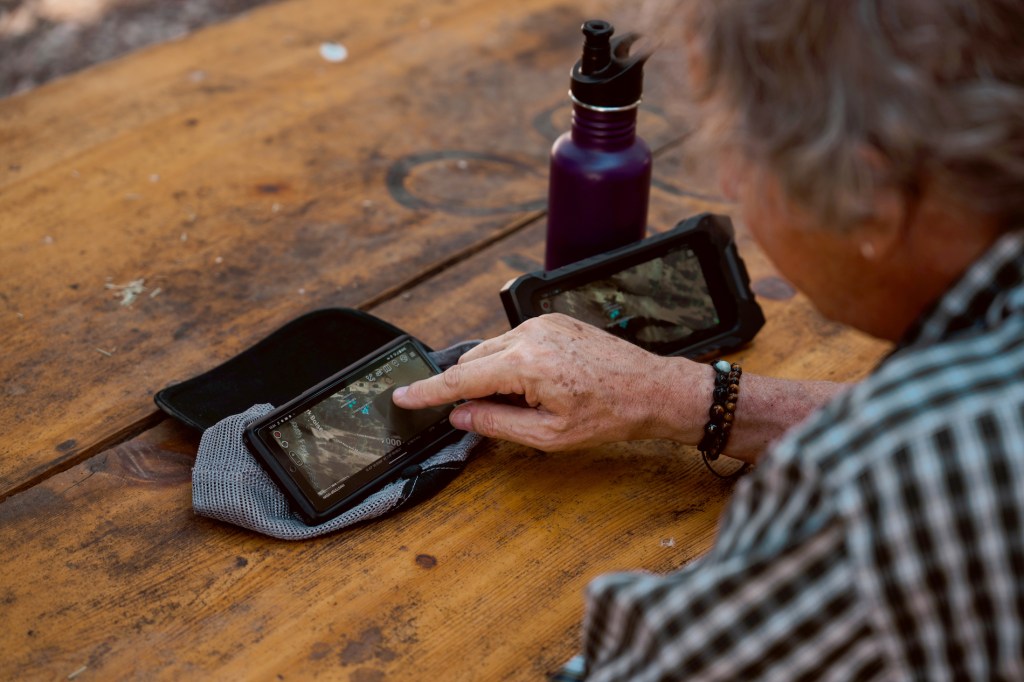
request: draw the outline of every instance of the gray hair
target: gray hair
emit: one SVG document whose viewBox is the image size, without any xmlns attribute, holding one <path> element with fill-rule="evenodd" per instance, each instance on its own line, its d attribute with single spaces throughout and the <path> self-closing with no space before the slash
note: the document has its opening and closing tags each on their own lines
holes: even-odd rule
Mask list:
<svg viewBox="0 0 1024 682">
<path fill-rule="evenodd" d="M 823 225 L 848 226 L 870 215 L 873 189 L 882 185 L 913 192 L 927 181 L 972 209 L 995 216 L 1008 229 L 1021 229 L 1024 218 L 1024 2 L 1020 0 L 704 0 L 694 34 L 699 42 L 699 96 L 706 108 L 727 118 L 725 143 L 775 173 L 790 196 L 815 212 Z"/>
</svg>

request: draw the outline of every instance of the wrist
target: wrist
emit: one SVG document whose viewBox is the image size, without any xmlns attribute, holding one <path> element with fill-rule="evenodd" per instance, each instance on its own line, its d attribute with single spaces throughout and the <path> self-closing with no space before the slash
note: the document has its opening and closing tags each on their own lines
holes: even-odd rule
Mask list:
<svg viewBox="0 0 1024 682">
<path fill-rule="evenodd" d="M 663 438 L 695 446 L 702 438 L 715 385 L 715 371 L 710 365 L 681 358 L 661 358 L 662 363 L 653 382 L 655 389 L 650 395 L 652 416 L 648 437 Z"/>
</svg>

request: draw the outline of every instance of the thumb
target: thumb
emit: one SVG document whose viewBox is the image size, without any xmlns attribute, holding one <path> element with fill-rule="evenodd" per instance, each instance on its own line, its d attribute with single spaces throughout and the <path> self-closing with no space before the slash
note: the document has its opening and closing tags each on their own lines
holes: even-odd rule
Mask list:
<svg viewBox="0 0 1024 682">
<path fill-rule="evenodd" d="M 553 426 L 554 415 L 537 408 L 521 407 L 485 400 L 474 400 L 463 403 L 454 409 L 449 418 L 452 425 L 459 429 L 473 432 L 483 436 L 505 440 L 542 450 L 557 449 L 557 444 L 552 436 L 558 432 Z"/>
</svg>

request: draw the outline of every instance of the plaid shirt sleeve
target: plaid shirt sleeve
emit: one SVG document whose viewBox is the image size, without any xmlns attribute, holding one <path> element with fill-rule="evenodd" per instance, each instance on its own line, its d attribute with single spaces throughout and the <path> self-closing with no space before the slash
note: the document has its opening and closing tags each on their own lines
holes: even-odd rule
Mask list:
<svg viewBox="0 0 1024 682">
<path fill-rule="evenodd" d="M 745 481 L 723 523 L 718 542 L 711 553 L 686 569 L 666 577 L 631 573 L 602 575 L 589 586 L 585 655 L 590 680 L 636 680 L 678 678 L 744 680 L 759 677 L 793 680 L 825 679 L 821 663 L 841 657 L 848 660 L 843 679 L 862 679 L 881 669 L 883 662 L 873 644 L 867 610 L 853 588 L 854 578 L 846 547 L 846 524 L 835 512 L 815 476 L 794 464 L 764 467 L 758 475 Z"/>
<path fill-rule="evenodd" d="M 699 680 L 1024 679 L 1024 282 L 1024 234 L 1005 236 L 924 319 L 874 375 L 788 435 L 738 488 L 722 522 L 718 540 L 708 555 L 672 575 L 625 573 L 601 576 L 589 586 L 583 655 L 555 679 L 620 680 Z"/>
</svg>

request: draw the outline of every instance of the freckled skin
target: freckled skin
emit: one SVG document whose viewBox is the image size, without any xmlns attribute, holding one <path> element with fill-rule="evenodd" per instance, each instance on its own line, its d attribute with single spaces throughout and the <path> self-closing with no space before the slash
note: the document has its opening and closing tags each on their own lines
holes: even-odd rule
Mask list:
<svg viewBox="0 0 1024 682">
<path fill-rule="evenodd" d="M 455 427 L 549 451 L 567 450 L 626 440 L 661 437 L 695 445 L 702 435 L 714 382 L 714 370 L 707 364 L 653 355 L 626 341 L 562 315 L 554 314 L 531 319 L 508 333 L 482 343 L 461 358 L 459 363 L 442 374 L 394 393 L 395 403 L 410 409 L 443 404 L 457 399 L 468 400 L 451 413 Z M 743 378 L 744 388 L 726 454 L 752 463 L 775 438 L 841 389 L 841 385 L 824 382 L 789 382 L 747 374 Z M 516 404 L 490 399 L 497 395 L 522 397 Z"/>
<path fill-rule="evenodd" d="M 437 377 L 413 384 L 405 394 L 397 394 L 394 401 L 404 407 L 412 408 L 464 399 L 470 401 L 453 411 L 452 423 L 485 435 L 504 438 L 549 451 L 570 449 L 629 439 L 663 437 L 658 428 L 662 420 L 678 421 L 678 415 L 668 415 L 669 395 L 687 382 L 701 385 L 710 380 L 709 368 L 676 358 L 662 358 L 596 328 L 558 313 L 531 319 L 505 335 L 486 341 L 463 356 L 455 367 Z M 527 400 L 526 408 L 486 399 L 496 394 L 520 394 Z"/>
</svg>

